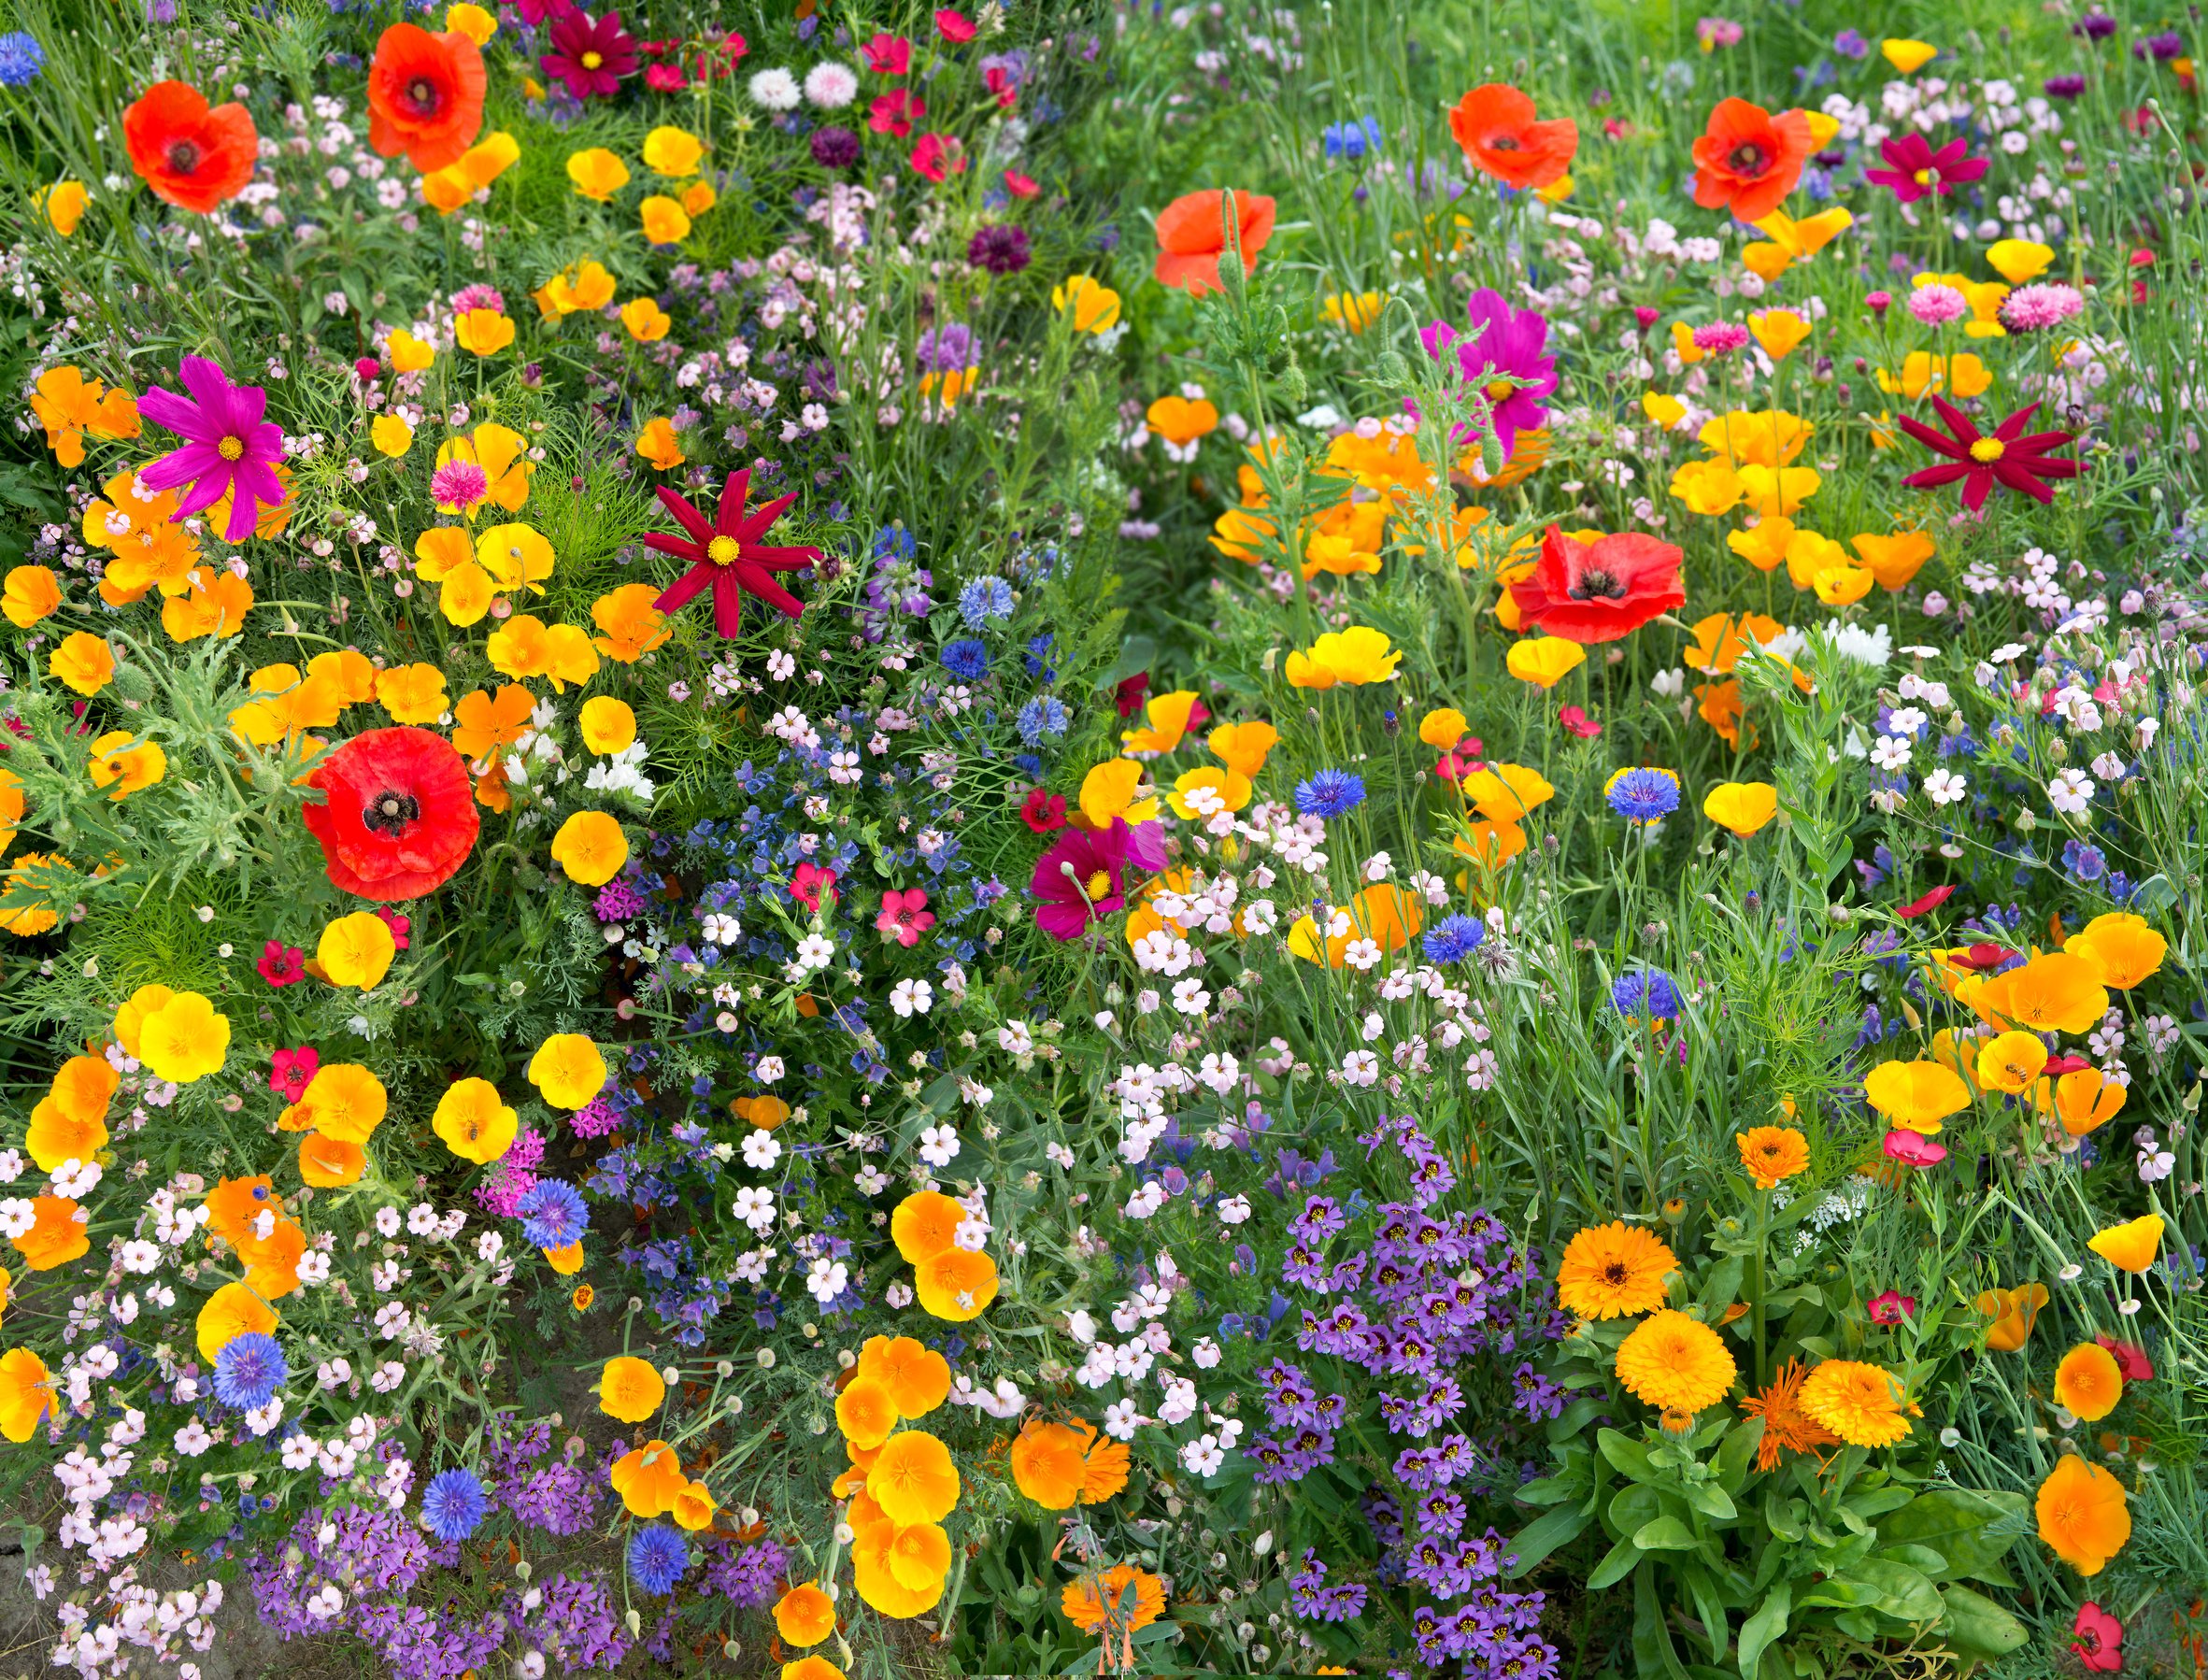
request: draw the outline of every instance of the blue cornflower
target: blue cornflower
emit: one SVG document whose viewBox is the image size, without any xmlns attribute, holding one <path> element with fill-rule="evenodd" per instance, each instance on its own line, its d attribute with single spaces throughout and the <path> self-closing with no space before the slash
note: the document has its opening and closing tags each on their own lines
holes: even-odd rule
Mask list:
<svg viewBox="0 0 2208 1680">
<path fill-rule="evenodd" d="M 213 1384 L 216 1397 L 225 1404 L 244 1411 L 264 1407 L 289 1377 L 288 1364 L 278 1343 L 271 1336 L 262 1332 L 246 1332 L 234 1337 L 217 1353 Z"/>
<path fill-rule="evenodd" d="M 1437 963 L 1451 963 L 1469 958 L 1485 939 L 1485 926 L 1478 918 L 1456 913 L 1448 917 L 1427 933 L 1424 939 L 1425 949 L 1430 960 Z"/>
<path fill-rule="evenodd" d="M 959 598 L 959 611 L 969 628 L 979 628 L 990 620 L 1008 618 L 1014 610 L 1013 593 L 1008 583 L 998 577 L 973 580 L 962 590 Z"/>
<path fill-rule="evenodd" d="M 1661 969 L 1640 969 L 1620 975 L 1611 986 L 1611 1001 L 1616 1011 L 1630 1020 L 1636 1021 L 1645 1017 L 1658 1021 L 1677 1018 L 1682 1004 L 1675 981 Z"/>
<path fill-rule="evenodd" d="M 540 1248 L 561 1248 L 579 1240 L 588 1226 L 588 1209 L 579 1192 L 563 1181 L 548 1179 L 540 1181 L 518 1200 L 515 1210 L 525 1220 L 523 1234 L 528 1244 Z"/>
<path fill-rule="evenodd" d="M 878 560 L 899 559 L 911 560 L 917 552 L 917 543 L 911 533 L 902 526 L 888 526 L 877 529 L 873 537 L 871 546 L 874 556 Z"/>
<path fill-rule="evenodd" d="M 1329 819 L 1345 815 L 1364 801 L 1365 790 L 1361 777 L 1353 773 L 1325 768 L 1299 784 L 1295 790 L 1296 805 L 1302 814 Z"/>
<path fill-rule="evenodd" d="M 1325 155 L 1329 160 L 1356 161 L 1380 146 L 1381 131 L 1375 118 L 1365 116 L 1354 121 L 1329 124 L 1322 132 Z"/>
<path fill-rule="evenodd" d="M 1679 808 L 1681 796 L 1678 776 L 1667 770 L 1648 768 L 1631 768 L 1616 773 L 1605 786 L 1605 798 L 1614 810 L 1631 821 L 1653 822 Z"/>
<path fill-rule="evenodd" d="M 47 62 L 43 46 L 30 33 L 13 31 L 0 36 L 0 86 L 21 87 L 37 78 Z"/>
<path fill-rule="evenodd" d="M 421 1509 L 424 1524 L 439 1540 L 449 1543 L 465 1539 L 474 1533 L 487 1514 L 487 1502 L 480 1481 L 470 1472 L 462 1468 L 444 1471 L 432 1479 L 423 1493 Z"/>
<path fill-rule="evenodd" d="M 2065 843 L 2062 853 L 2063 865 L 2078 881 L 2089 883 L 2100 880 L 2107 872 L 2105 856 L 2098 847 L 2072 837 Z"/>
<path fill-rule="evenodd" d="M 627 1548 L 627 1562 L 631 1577 L 647 1592 L 654 1596 L 667 1596 L 691 1562 L 680 1534 L 667 1525 L 655 1523 L 637 1530 Z"/>
<path fill-rule="evenodd" d="M 1852 28 L 1845 28 L 1839 32 L 1832 41 L 1833 50 L 1851 60 L 1859 61 L 1869 58 L 1871 50 L 1869 41 L 1858 31 Z"/>
<path fill-rule="evenodd" d="M 1047 632 L 1028 642 L 1025 662 L 1028 674 L 1046 682 L 1054 681 L 1057 674 L 1054 665 L 1049 663 L 1054 645 L 1054 634 Z"/>
<path fill-rule="evenodd" d="M 986 645 L 976 638 L 961 638 L 947 645 L 941 651 L 940 662 L 953 676 L 964 681 L 977 681 L 988 674 L 989 657 Z"/>
<path fill-rule="evenodd" d="M 1017 719 L 1017 727 L 1023 741 L 1032 747 L 1045 738 L 1064 735 L 1070 720 L 1063 705 L 1054 695 L 1030 699 L 1021 708 Z"/>
</svg>

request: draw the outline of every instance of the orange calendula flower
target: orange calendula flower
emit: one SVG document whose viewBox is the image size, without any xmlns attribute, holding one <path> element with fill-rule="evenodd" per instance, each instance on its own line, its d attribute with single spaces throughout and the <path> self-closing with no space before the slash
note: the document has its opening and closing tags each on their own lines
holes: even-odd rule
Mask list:
<svg viewBox="0 0 2208 1680">
<path fill-rule="evenodd" d="M 1581 1230 L 1568 1243 L 1557 1277 L 1560 1304 L 1581 1318 L 1601 1319 L 1640 1315 L 1661 1307 L 1667 1298 L 1667 1278 L 1680 1270 L 1674 1254 L 1667 1245 L 1644 1228 L 1615 1221 L 1607 1225 Z"/>
<path fill-rule="evenodd" d="M 1763 1434 L 1758 1448 L 1758 1470 L 1766 1473 L 1777 1467 L 1787 1455 L 1812 1452 L 1820 1447 L 1838 1444 L 1838 1438 L 1802 1409 L 1801 1391 L 1809 1371 L 1800 1359 L 1791 1359 L 1781 1366 L 1766 1388 L 1748 1396 L 1742 1403 L 1743 1414 L 1763 1419 Z"/>
<path fill-rule="evenodd" d="M 1061 1602 L 1064 1614 L 1084 1632 L 1094 1636 L 1107 1630 L 1118 1634 L 1132 1633 L 1155 1621 L 1164 1611 L 1163 1584 L 1159 1576 L 1122 1563 L 1094 1575 L 1086 1574 L 1064 1587 Z"/>
<path fill-rule="evenodd" d="M 1737 1363 L 1715 1330 L 1684 1313 L 1667 1308 L 1655 1313 L 1629 1334 L 1617 1354 L 1616 1370 L 1620 1385 L 1646 1404 L 1662 1409 L 1698 1413 L 1721 1401 L 1737 1376 Z"/>
<path fill-rule="evenodd" d="M 1830 1359 L 1817 1365 L 1802 1387 L 1801 1402 L 1804 1414 L 1846 1444 L 1866 1447 L 1886 1446 L 1901 1440 L 1910 1432 L 1907 1413 L 1912 1409 L 1901 1380 L 1882 1367 L 1860 1361 Z"/>
<path fill-rule="evenodd" d="M 1772 1189 L 1786 1179 L 1802 1172 L 1809 1165 L 1808 1141 L 1801 1132 L 1790 1128 L 1760 1126 L 1736 1135 L 1736 1144 L 1743 1164 L 1758 1189 Z"/>
</svg>

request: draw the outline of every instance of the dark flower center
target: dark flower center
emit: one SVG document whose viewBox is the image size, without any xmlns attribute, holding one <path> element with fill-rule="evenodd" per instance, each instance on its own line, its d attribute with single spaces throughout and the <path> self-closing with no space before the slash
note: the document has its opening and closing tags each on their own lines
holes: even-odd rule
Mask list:
<svg viewBox="0 0 2208 1680">
<path fill-rule="evenodd" d="M 1581 573 L 1578 581 L 1568 591 L 1571 598 L 1580 600 L 1603 599 L 1611 600 L 1622 599 L 1627 593 L 1625 583 L 1608 572 L 1598 569 L 1589 569 Z"/>
<path fill-rule="evenodd" d="M 363 826 L 373 833 L 388 833 L 395 837 L 402 833 L 406 825 L 420 819 L 420 803 L 414 796 L 392 790 L 384 790 L 364 804 L 362 816 Z"/>
<path fill-rule="evenodd" d="M 1613 1261 L 1604 1269 L 1603 1275 L 1604 1281 L 1614 1287 L 1623 1287 L 1630 1279 L 1630 1274 L 1627 1267 L 1621 1261 Z"/>
<path fill-rule="evenodd" d="M 426 76 L 418 76 L 406 84 L 404 95 L 407 103 L 418 115 L 426 117 L 435 115 L 442 103 L 442 93 L 435 82 Z"/>
<path fill-rule="evenodd" d="M 1727 168 L 1736 174 L 1752 178 L 1761 175 L 1769 167 L 1770 158 L 1764 147 L 1753 141 L 1739 144 L 1727 156 Z"/>
<path fill-rule="evenodd" d="M 167 165 L 175 174 L 189 175 L 196 169 L 202 158 L 202 149 L 196 141 L 181 138 L 171 142 L 164 154 Z"/>
<path fill-rule="evenodd" d="M 1515 135 L 1504 134 L 1490 136 L 1488 142 L 1489 149 L 1505 152 L 1514 152 L 1521 149 L 1519 140 Z"/>
<path fill-rule="evenodd" d="M 2101 1637 L 2097 1630 L 2087 1627 L 2078 1630 L 2076 1635 L 2077 1643 L 2084 1652 L 2088 1655 L 2099 1654 L 2101 1648 Z"/>
</svg>

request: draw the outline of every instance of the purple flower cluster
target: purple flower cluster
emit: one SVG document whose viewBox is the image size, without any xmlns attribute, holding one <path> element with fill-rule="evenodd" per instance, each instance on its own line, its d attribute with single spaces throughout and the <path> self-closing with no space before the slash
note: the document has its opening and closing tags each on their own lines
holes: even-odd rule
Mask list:
<svg viewBox="0 0 2208 1680">
<path fill-rule="evenodd" d="M 718 1557 L 709 1556 L 698 1585 L 703 1593 L 726 1599 L 736 1610 L 763 1609 L 776 1602 L 782 1593 L 790 1567 L 789 1559 L 779 1545 L 772 1541 L 762 1541 Z"/>
<path fill-rule="evenodd" d="M 543 1163 L 546 1140 L 534 1127 L 524 1127 L 475 1193 L 479 1203 L 497 1218 L 516 1217 L 520 1203 L 539 1182 L 535 1169 Z"/>
<path fill-rule="evenodd" d="M 1329 1571 L 1314 1548 L 1305 1550 L 1303 1569 L 1289 1578 L 1292 1612 L 1301 1618 L 1329 1622 L 1340 1622 L 1354 1619 L 1362 1613 L 1369 1590 L 1363 1584 L 1353 1583 L 1329 1587 L 1324 1584 Z"/>
<path fill-rule="evenodd" d="M 580 1437 L 572 1437 L 565 1454 L 550 1459 L 550 1423 L 540 1419 L 512 1436 L 494 1436 L 486 1447 L 480 1474 L 493 1503 L 525 1525 L 561 1538 L 579 1533 L 596 1525 L 605 1498 L 607 1478 L 584 1462 L 585 1446 Z"/>
</svg>

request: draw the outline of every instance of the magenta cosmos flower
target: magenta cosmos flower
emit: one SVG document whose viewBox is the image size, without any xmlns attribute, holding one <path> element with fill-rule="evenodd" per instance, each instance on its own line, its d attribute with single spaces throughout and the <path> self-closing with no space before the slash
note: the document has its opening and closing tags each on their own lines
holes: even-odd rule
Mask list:
<svg viewBox="0 0 2208 1680">
<path fill-rule="evenodd" d="M 1124 907 L 1124 874 L 1129 861 L 1130 829 L 1123 819 L 1114 819 L 1109 828 L 1098 830 L 1071 829 L 1038 859 L 1031 881 L 1031 891 L 1037 900 L 1037 926 L 1062 943 L 1077 937 L 1092 923 Z"/>
<path fill-rule="evenodd" d="M 192 485 L 173 518 L 182 520 L 209 507 L 228 493 L 232 501 L 223 538 L 237 544 L 254 532 L 261 505 L 279 506 L 287 494 L 273 467 L 284 455 L 281 428 L 263 419 L 266 394 L 264 387 L 234 385 L 221 365 L 207 357 L 187 356 L 180 364 L 180 379 L 196 402 L 157 386 L 149 391 L 138 406 L 142 416 L 187 439 L 186 445 L 146 466 L 142 475 L 149 488 L 158 491 Z"/>
<path fill-rule="evenodd" d="M 1962 506 L 1973 513 L 1981 509 L 1996 484 L 2028 495 L 2044 504 L 2053 503 L 2053 491 L 2044 480 L 2075 477 L 2083 468 L 2078 461 L 2049 452 L 2072 442 L 2077 434 L 2064 430 L 2026 434 L 2024 428 L 2039 404 L 2030 405 L 2001 421 L 1992 434 L 1984 435 L 1962 411 L 1934 394 L 1930 401 L 1952 435 L 1944 434 L 1911 418 L 1900 416 L 1898 424 L 1914 439 L 1948 459 L 1944 463 L 1919 470 L 1902 480 L 1906 488 L 1931 488 L 1963 480 Z"/>
<path fill-rule="evenodd" d="M 576 8 L 553 13 L 548 26 L 553 49 L 539 61 L 546 73 L 560 79 L 577 100 L 615 94 L 621 78 L 635 72 L 639 59 L 634 40 L 622 28 L 619 12 L 609 12 L 596 19 Z"/>
<path fill-rule="evenodd" d="M 1967 157 L 1968 142 L 1959 137 L 1936 149 L 1920 135 L 1914 133 L 1881 142 L 1881 152 L 1892 168 L 1865 170 L 1865 180 L 1888 187 L 1904 205 L 1930 194 L 1947 195 L 1956 186 L 1975 181 L 1988 171 L 1988 160 Z"/>
<path fill-rule="evenodd" d="M 1439 360 L 1453 346 L 1464 381 L 1481 386 L 1492 407 L 1496 434 L 1506 458 L 1520 432 L 1540 429 L 1547 419 L 1545 398 L 1556 392 L 1559 382 L 1555 362 L 1545 350 L 1548 322 L 1537 310 L 1515 310 L 1498 292 L 1484 288 L 1472 293 L 1467 306 L 1468 320 L 1478 335 L 1460 341 L 1454 329 L 1443 322 L 1433 322 L 1420 335 L 1429 354 Z M 1513 386 L 1503 376 L 1532 380 L 1529 387 Z"/>
<path fill-rule="evenodd" d="M 774 578 L 773 573 L 809 568 L 822 558 L 820 549 L 806 546 L 769 546 L 758 541 L 797 497 L 787 494 L 747 515 L 749 469 L 734 472 L 723 489 L 716 522 L 709 522 L 691 504 L 663 486 L 656 491 L 661 502 L 689 534 L 690 541 L 658 532 L 645 534 L 645 544 L 657 551 L 691 562 L 691 569 L 656 599 L 655 608 L 671 615 L 709 586 L 713 590 L 716 628 L 723 638 L 739 634 L 743 595 L 752 594 L 794 619 L 803 613 L 803 605 Z"/>
</svg>

